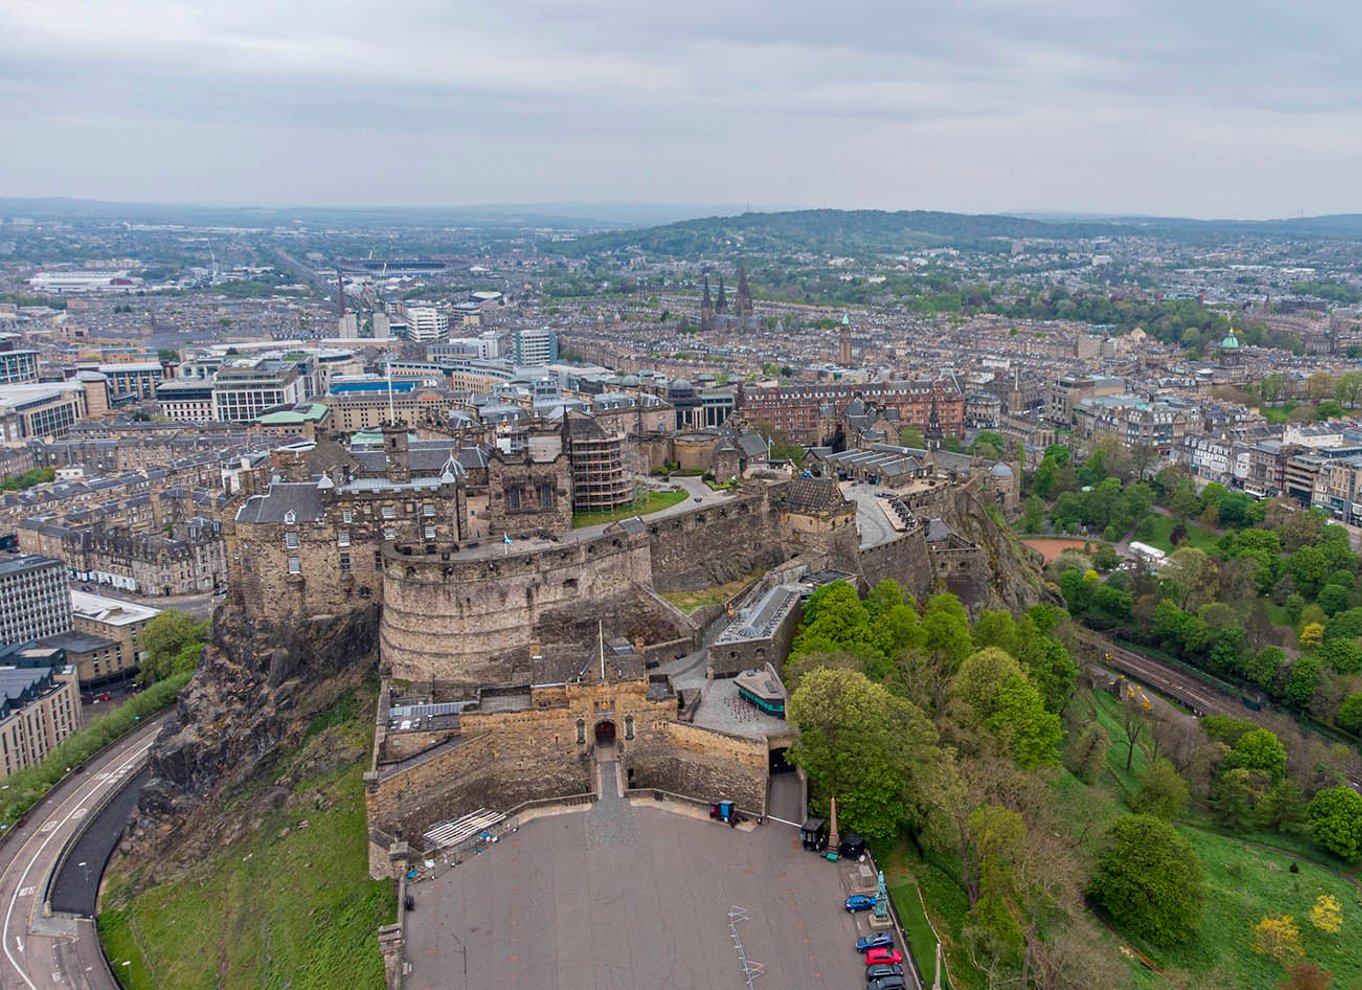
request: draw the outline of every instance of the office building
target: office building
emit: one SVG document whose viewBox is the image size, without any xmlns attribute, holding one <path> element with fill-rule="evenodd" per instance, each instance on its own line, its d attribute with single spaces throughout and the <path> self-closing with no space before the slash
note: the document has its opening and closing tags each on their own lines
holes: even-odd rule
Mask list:
<svg viewBox="0 0 1362 990">
<path fill-rule="evenodd" d="M 213 394 L 215 389 L 211 381 L 198 378 L 177 378 L 162 382 L 156 388 L 156 398 L 160 405 L 162 415 L 171 420 L 189 422 L 212 422 L 215 417 Z"/>
<path fill-rule="evenodd" d="M 215 375 L 213 394 L 214 411 L 213 418 L 219 421 L 241 423 L 255 421 L 263 412 L 282 405 L 295 405 L 308 397 L 307 379 L 300 375 L 296 362 L 268 359 L 262 359 L 253 363 L 225 365 Z"/>
<path fill-rule="evenodd" d="M 556 362 L 559 354 L 557 335 L 553 330 L 545 329 L 517 331 L 514 335 L 514 359 L 517 366 L 541 366 Z"/>
<path fill-rule="evenodd" d="M 138 670 L 145 656 L 145 651 L 141 643 L 141 635 L 148 623 L 163 611 L 144 605 L 80 591 L 70 592 L 73 628 L 76 632 L 112 641 L 110 663 L 99 671 L 81 672 L 81 682 L 85 683 L 101 676 L 112 676 Z"/>
<path fill-rule="evenodd" d="M 423 343 L 434 343 L 446 341 L 449 335 L 449 317 L 433 307 L 408 307 L 406 311 L 407 337 L 411 340 Z"/>
<path fill-rule="evenodd" d="M 38 351 L 22 349 L 17 347 L 17 336 L 10 334 L 0 334 L 0 385 L 31 383 L 39 381 L 38 364 Z"/>
<path fill-rule="evenodd" d="M 66 565 L 59 559 L 33 555 L 21 555 L 0 560 L 0 644 L 22 643 L 65 632 L 72 628 L 71 600 Z"/>
<path fill-rule="evenodd" d="M 72 426 L 87 415 L 87 385 L 96 386 L 100 383 L 75 381 L 64 382 L 0 385 L 0 440 L 10 442 L 35 438 L 56 439 L 65 435 Z"/>
</svg>

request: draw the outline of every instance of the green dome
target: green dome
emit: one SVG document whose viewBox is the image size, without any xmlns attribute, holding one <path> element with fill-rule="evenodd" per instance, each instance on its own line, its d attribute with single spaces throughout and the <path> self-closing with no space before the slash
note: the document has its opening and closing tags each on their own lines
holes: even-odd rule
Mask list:
<svg viewBox="0 0 1362 990">
<path fill-rule="evenodd" d="M 1232 332 L 1221 341 L 1220 349 L 1237 349 L 1240 347 L 1240 343 L 1237 338 Z"/>
</svg>

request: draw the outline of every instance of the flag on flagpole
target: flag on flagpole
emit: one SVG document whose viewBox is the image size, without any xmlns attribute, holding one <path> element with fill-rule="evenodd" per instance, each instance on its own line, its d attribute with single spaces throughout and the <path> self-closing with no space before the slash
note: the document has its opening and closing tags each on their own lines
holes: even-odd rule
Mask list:
<svg viewBox="0 0 1362 990">
<path fill-rule="evenodd" d="M 511 545 L 513 541 L 509 534 L 504 534 L 504 543 L 507 545 Z"/>
</svg>

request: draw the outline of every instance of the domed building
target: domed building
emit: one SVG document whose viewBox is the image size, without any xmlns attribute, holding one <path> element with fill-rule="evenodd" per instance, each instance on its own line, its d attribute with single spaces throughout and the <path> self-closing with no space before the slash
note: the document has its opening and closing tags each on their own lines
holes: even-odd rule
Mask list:
<svg viewBox="0 0 1362 990">
<path fill-rule="evenodd" d="M 1219 345 L 1219 363 L 1223 366 L 1230 366 L 1238 364 L 1241 358 L 1241 344 L 1237 337 L 1233 326 Z"/>
</svg>

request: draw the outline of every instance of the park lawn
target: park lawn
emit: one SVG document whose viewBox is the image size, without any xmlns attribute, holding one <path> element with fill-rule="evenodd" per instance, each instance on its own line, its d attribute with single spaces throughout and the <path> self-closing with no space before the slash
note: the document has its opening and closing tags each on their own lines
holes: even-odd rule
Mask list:
<svg viewBox="0 0 1362 990">
<path fill-rule="evenodd" d="M 684 613 L 689 614 L 703 607 L 726 603 L 764 575 L 766 568 L 760 568 L 743 577 L 727 583 L 698 591 L 678 592 L 660 592 L 661 596 Z"/>
<path fill-rule="evenodd" d="M 128 896 L 130 878 L 121 872 L 117 860 L 109 878 L 99 925 L 106 952 L 128 990 L 229 990 L 265 987 L 307 987 L 313 990 L 346 990 L 384 986 L 384 969 L 376 938 L 377 927 L 396 920 L 396 901 L 393 882 L 369 880 L 362 777 L 368 759 L 362 758 L 340 769 L 297 783 L 292 800 L 265 816 L 261 827 L 189 872 Z M 352 745 L 372 731 L 371 720 L 360 717 L 322 729 L 299 749 L 296 759 L 325 754 L 340 734 Z M 269 785 L 280 778 L 279 766 L 263 774 Z"/>
<path fill-rule="evenodd" d="M 1178 520 L 1161 514 L 1153 514 L 1152 519 L 1152 533 L 1147 539 L 1139 540 L 1170 554 L 1174 549 L 1170 537 L 1172 531 L 1178 524 Z M 1183 546 L 1189 546 L 1200 549 L 1206 549 L 1218 543 L 1221 536 L 1193 521 L 1185 523 L 1189 539 Z"/>
<path fill-rule="evenodd" d="M 1208 897 L 1200 931 L 1190 942 L 1171 948 L 1155 948 L 1130 939 L 1161 966 L 1205 973 L 1219 966 L 1226 985 L 1240 987 L 1274 987 L 1283 977 L 1282 967 L 1251 950 L 1251 926 L 1269 914 L 1292 914 L 1300 928 L 1308 960 L 1333 973 L 1335 987 L 1353 987 L 1362 975 L 1362 954 L 1356 950 L 1356 926 L 1362 923 L 1362 903 L 1356 886 L 1315 864 L 1290 856 L 1248 846 L 1237 837 L 1224 836 L 1180 825 L 1177 830 L 1190 841 L 1202 864 L 1207 883 Z M 1343 906 L 1344 930 L 1332 937 L 1314 929 L 1307 921 L 1310 909 L 1320 894 L 1333 894 Z M 1299 874 L 1288 872 L 1292 861 L 1299 863 Z"/>
<path fill-rule="evenodd" d="M 648 493 L 640 505 L 637 500 L 632 506 L 621 509 L 599 512 L 582 512 L 573 514 L 573 527 L 578 528 L 610 522 L 656 512 L 673 506 L 685 501 L 688 497 L 688 493 L 682 489 L 674 491 Z"/>
</svg>

